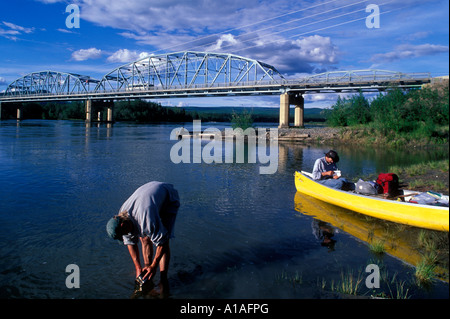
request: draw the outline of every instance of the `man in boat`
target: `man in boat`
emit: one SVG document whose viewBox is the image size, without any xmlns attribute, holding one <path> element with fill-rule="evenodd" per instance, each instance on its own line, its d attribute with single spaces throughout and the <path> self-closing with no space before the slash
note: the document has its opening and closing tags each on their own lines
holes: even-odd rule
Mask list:
<svg viewBox="0 0 450 319">
<path fill-rule="evenodd" d="M 160 282 L 158 286 L 161 290 L 161 294 L 168 286 L 167 275 L 170 259 L 170 254 L 169 239 L 174 237 L 174 226 L 177 213 L 180 205 L 179 196 L 177 190 L 170 184 L 158 182 L 149 182 L 136 190 L 123 204 L 120 210 L 120 213 L 109 220 L 106 227 L 107 232 L 110 237 L 126 245 L 135 267 L 137 277 L 145 272 L 142 279 L 150 281 L 156 273 L 158 265 L 160 270 Z M 144 267 L 141 266 L 138 244 L 139 239 L 142 246 L 142 251 L 144 263 Z M 153 259 L 153 245 L 156 245 L 156 252 Z"/>
<path fill-rule="evenodd" d="M 325 154 L 325 156 L 318 159 L 315 162 L 312 174 L 313 179 L 319 183 L 332 188 L 338 189 L 349 190 L 354 189 L 354 184 L 349 182 L 338 174 L 338 168 L 336 164 L 339 162 L 339 156 L 337 152 L 333 150 L 331 150 Z"/>
</svg>

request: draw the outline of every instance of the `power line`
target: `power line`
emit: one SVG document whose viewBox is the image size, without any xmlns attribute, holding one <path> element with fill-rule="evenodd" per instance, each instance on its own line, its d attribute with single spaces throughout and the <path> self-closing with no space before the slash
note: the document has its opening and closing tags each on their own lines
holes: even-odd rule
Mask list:
<svg viewBox="0 0 450 319">
<path fill-rule="evenodd" d="M 335 27 L 344 25 L 352 23 L 358 21 L 364 20 L 368 17 L 363 17 L 361 18 L 355 19 L 336 24 L 333 25 L 320 28 L 306 32 L 290 36 L 289 38 L 300 37 L 308 34 L 333 28 Z M 263 44 L 258 44 L 257 45 L 241 48 L 234 51 L 237 52 L 261 46 Z M 389 13 L 403 9 L 407 8 L 406 7 L 402 7 L 400 8 L 394 9 L 387 11 L 380 12 L 380 15 Z M 264 43 L 264 45 L 274 43 L 280 42 L 284 42 L 286 40 L 284 39 L 279 39 L 277 40 L 276 40 Z"/>
<path fill-rule="evenodd" d="M 326 18 L 306 24 L 274 32 L 267 34 L 263 36 L 259 36 L 254 38 L 245 40 L 239 43 L 243 43 L 251 41 L 258 39 L 263 39 L 267 37 L 286 32 L 301 28 L 302 28 L 327 21 L 339 18 L 356 13 L 361 11 L 365 11 L 365 7 L 364 9 L 361 9 L 346 13 Z M 233 44 L 220 48 L 222 49 L 233 46 Z M 361 1 L 364 2 L 366 1 Z M 346 7 L 349 5 L 345 6 Z M 315 31 L 310 31 L 313 32 Z"/>
<path fill-rule="evenodd" d="M 258 21 L 253 23 L 238 27 L 226 30 L 218 33 L 212 34 L 194 39 L 194 40 L 189 41 L 169 47 L 164 48 L 151 52 L 154 53 L 161 51 L 166 51 L 173 48 L 187 45 L 187 44 L 195 42 L 209 38 L 218 36 L 219 35 L 228 33 L 234 31 L 247 28 L 255 25 L 263 23 L 297 13 L 308 10 L 331 3 L 338 1 L 339 0 L 333 0 L 331 1 L 325 2 L 320 4 L 314 5 L 310 7 L 298 10 L 293 11 L 274 17 Z M 361 2 L 364 2 L 369 0 L 365 0 Z"/>
</svg>

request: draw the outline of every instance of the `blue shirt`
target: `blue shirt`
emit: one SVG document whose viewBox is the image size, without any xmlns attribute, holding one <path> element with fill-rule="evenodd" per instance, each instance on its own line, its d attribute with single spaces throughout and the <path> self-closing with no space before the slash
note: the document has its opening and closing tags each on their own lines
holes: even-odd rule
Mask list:
<svg viewBox="0 0 450 319">
<path fill-rule="evenodd" d="M 326 160 L 324 155 L 324 157 L 317 159 L 314 165 L 313 172 L 312 171 L 313 179 L 316 180 L 325 179 L 330 177 L 322 177 L 321 173 L 329 171 L 334 171 L 338 170 L 337 165 L 334 163 L 329 164 Z"/>
</svg>

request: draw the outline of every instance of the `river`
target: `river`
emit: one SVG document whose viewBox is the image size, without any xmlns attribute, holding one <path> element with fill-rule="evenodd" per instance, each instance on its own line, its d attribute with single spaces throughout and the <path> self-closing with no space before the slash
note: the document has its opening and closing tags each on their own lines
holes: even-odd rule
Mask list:
<svg viewBox="0 0 450 319">
<path fill-rule="evenodd" d="M 193 124 L 148 124 L 116 123 L 111 127 L 96 124 L 86 127 L 84 122 L 32 120 L 17 121 L 0 121 L 0 298 L 81 298 L 96 299 L 133 297 L 134 269 L 127 249 L 106 236 L 105 225 L 137 187 L 149 181 L 156 180 L 172 183 L 179 192 L 182 205 L 177 217 L 174 239 L 170 241 L 172 255 L 169 273 L 170 298 L 318 298 L 337 292 L 336 287 L 348 272 L 361 278 L 360 293 L 368 297 L 374 292 L 365 285 L 367 264 L 376 264 L 389 276 L 409 285 L 414 276 L 414 266 L 393 250 L 379 256 L 372 253 L 366 240 L 368 236 L 389 229 L 391 234 L 404 233 L 402 240 L 391 236 L 391 240 L 413 251 L 417 230 L 384 223 L 362 236 L 345 227 L 345 223 L 362 223 L 367 229 L 378 223 L 311 199 L 296 196 L 293 174 L 297 170 L 311 170 L 315 160 L 329 150 L 330 146 L 309 146 L 279 142 L 278 170 L 273 174 L 260 174 L 261 163 L 204 163 L 174 163 L 169 154 L 177 141 L 169 138 L 174 128 L 185 127 L 190 130 Z M 448 159 L 448 151 L 419 151 L 397 152 L 371 148 L 339 147 L 340 169 L 349 180 L 385 171 L 391 165 L 407 165 L 430 159 Z M 408 298 L 449 298 L 448 283 L 436 279 L 431 288 L 423 289 L 412 284 Z M 66 279 L 75 274 L 65 269 L 69 265 L 77 265 L 79 288 L 68 288 Z M 332 245 L 326 244 L 318 231 L 325 223 L 333 229 Z M 324 212 L 342 213 L 344 222 L 325 220 Z M 223 130 L 225 123 L 202 123 L 202 128 L 215 127 Z M 347 215 L 360 221 L 350 222 Z M 386 286 L 375 293 L 386 292 Z M 394 290 L 396 284 L 392 282 L 390 289 Z"/>
</svg>

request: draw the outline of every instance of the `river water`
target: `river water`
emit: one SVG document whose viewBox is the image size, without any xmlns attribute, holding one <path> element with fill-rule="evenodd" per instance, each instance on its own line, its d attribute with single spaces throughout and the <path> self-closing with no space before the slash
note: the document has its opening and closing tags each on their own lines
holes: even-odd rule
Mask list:
<svg viewBox="0 0 450 319">
<path fill-rule="evenodd" d="M 106 236 L 105 225 L 136 188 L 149 181 L 156 180 L 172 183 L 179 192 L 182 204 L 176 222 L 175 237 L 171 242 L 172 257 L 169 272 L 170 298 L 320 298 L 336 292 L 338 284 L 349 273 L 361 278 L 361 294 L 368 296 L 375 291 L 365 286 L 367 264 L 377 264 L 390 279 L 390 284 L 376 292 L 395 290 L 397 280 L 411 286 L 408 296 L 414 298 L 448 298 L 448 283 L 436 280 L 430 288 L 422 289 L 412 284 L 414 268 L 404 255 L 411 255 L 417 230 L 384 223 L 370 230 L 377 222 L 296 194 L 293 175 L 296 170 L 311 170 L 315 160 L 329 150 L 330 146 L 309 146 L 279 143 L 278 171 L 273 174 L 260 174 L 261 163 L 173 163 L 169 153 L 177 141 L 169 138 L 173 129 L 183 126 L 190 130 L 193 123 L 160 125 L 117 123 L 112 127 L 94 124 L 87 128 L 83 122 L 29 120 L 21 122 L 0 121 L 0 298 L 133 298 L 134 268 L 126 248 Z M 392 152 L 368 148 L 338 147 L 341 159 L 339 166 L 343 174 L 350 179 L 386 171 L 389 165 L 406 165 L 430 159 L 448 158 L 448 151 L 422 152 Z M 367 238 L 388 230 L 392 234 L 404 233 L 403 239 L 390 235 L 390 240 L 406 249 L 406 253 L 390 252 L 375 256 L 368 247 Z M 77 273 L 65 269 L 69 264 L 78 266 L 79 288 L 68 288 L 66 281 Z M 327 244 L 318 231 L 324 225 L 332 228 L 332 244 Z M 202 128 L 215 127 L 222 129 L 227 125 L 215 123 L 202 123 Z M 353 231 L 349 225 L 356 225 L 360 231 Z"/>
</svg>

